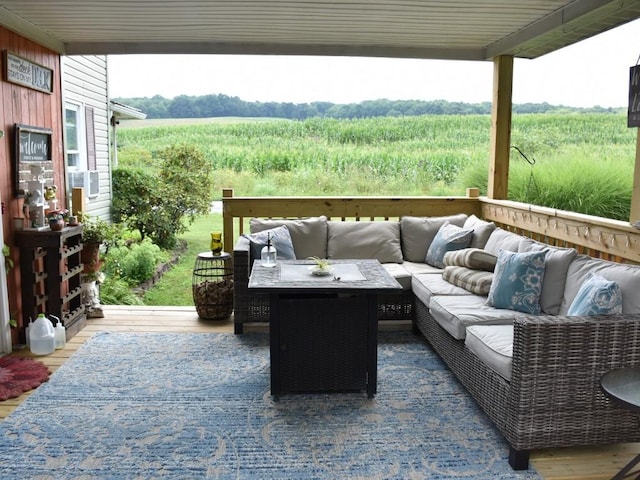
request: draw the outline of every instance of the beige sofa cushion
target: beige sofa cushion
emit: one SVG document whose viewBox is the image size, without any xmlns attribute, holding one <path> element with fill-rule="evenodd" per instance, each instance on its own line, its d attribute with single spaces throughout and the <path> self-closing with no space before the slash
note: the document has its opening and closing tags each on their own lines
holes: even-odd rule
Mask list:
<svg viewBox="0 0 640 480">
<path fill-rule="evenodd" d="M 511 378 L 513 351 L 513 332 L 514 330 L 512 325 L 475 325 L 467 328 L 467 332 L 465 342 L 465 346 L 479 358 L 482 362 L 501 376 L 506 380 L 510 382 Z"/>
<path fill-rule="evenodd" d="M 481 249 L 485 247 L 487 241 L 491 234 L 496 228 L 495 223 L 482 220 L 474 215 L 470 215 L 464 223 L 463 228 L 467 229 L 471 229 L 474 231 L 470 246 L 472 248 L 477 248 Z"/>
<path fill-rule="evenodd" d="M 399 222 L 391 221 L 368 221 L 364 222 L 346 221 L 328 221 L 327 257 L 331 259 L 376 259 L 381 263 L 403 263 L 400 241 L 400 227 Z"/>
<path fill-rule="evenodd" d="M 443 295 L 432 296 L 429 306 L 430 314 L 437 323 L 455 338 L 461 340 L 465 338 L 467 327 L 473 325 L 489 325 L 512 324 L 515 317 L 523 314 L 511 310 L 494 308 L 486 304 L 486 296 L 470 295 L 449 296 Z"/>
<path fill-rule="evenodd" d="M 546 251 L 545 264 L 545 270 L 540 298 L 540 305 L 542 312 L 554 315 L 558 315 L 562 303 L 569 265 L 576 257 L 578 253 L 574 248 L 566 248 L 554 247 L 535 241 L 530 242 L 522 242 L 520 245 L 520 251 Z"/>
<path fill-rule="evenodd" d="M 484 247 L 485 250 L 497 256 L 501 249 L 513 252 L 518 252 L 520 245 L 527 238 L 500 228 L 496 228 L 489 237 Z"/>
<path fill-rule="evenodd" d="M 430 304 L 430 301 L 433 296 L 448 295 L 471 295 L 470 292 L 447 281 L 440 275 L 428 274 L 413 274 L 411 280 L 411 288 L 414 296 L 427 306 Z"/>
<path fill-rule="evenodd" d="M 400 228 L 402 236 L 402 251 L 405 260 L 413 262 L 424 262 L 427 254 L 428 249 L 441 226 L 448 222 L 457 226 L 462 227 L 467 218 L 467 214 L 460 214 L 456 215 L 439 217 L 422 217 L 406 216 L 401 218 L 400 223 Z"/>
<path fill-rule="evenodd" d="M 411 289 L 411 284 L 412 276 L 410 272 L 405 268 L 404 269 L 404 264 L 390 263 L 385 263 L 381 265 L 390 275 L 394 277 L 401 286 L 403 290 L 407 291 Z"/>
<path fill-rule="evenodd" d="M 410 273 L 413 275 L 420 274 L 442 274 L 443 269 L 437 268 L 422 262 L 410 262 L 405 260 L 403 263 L 403 267 Z"/>
<path fill-rule="evenodd" d="M 327 218 L 324 216 L 301 219 L 266 219 L 252 218 L 250 221 L 250 229 L 251 233 L 255 233 L 274 228 L 282 225 L 286 225 L 290 234 L 295 253 L 297 259 L 305 259 L 312 256 L 316 256 L 322 258 L 327 258 Z"/>
<path fill-rule="evenodd" d="M 584 255 L 578 255 L 569 265 L 563 299 L 560 308 L 560 315 L 566 315 L 581 286 L 591 273 L 599 275 L 611 281 L 617 282 L 622 293 L 622 310 L 623 314 L 640 313 L 640 267 L 597 259 Z"/>
</svg>

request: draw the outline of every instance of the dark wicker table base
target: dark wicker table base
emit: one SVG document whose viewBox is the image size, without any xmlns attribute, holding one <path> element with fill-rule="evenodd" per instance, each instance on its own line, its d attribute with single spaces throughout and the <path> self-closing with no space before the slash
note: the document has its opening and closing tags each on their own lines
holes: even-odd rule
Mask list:
<svg viewBox="0 0 640 480">
<path fill-rule="evenodd" d="M 269 298 L 270 348 L 271 362 L 271 392 L 274 397 L 286 393 L 366 391 L 369 397 L 374 397 L 377 387 L 377 356 L 378 298 L 380 294 L 402 293 L 401 286 L 376 260 L 333 260 L 334 275 L 320 278 L 310 274 L 311 263 L 303 261 L 280 261 L 275 268 L 267 268 L 255 261 L 248 287 L 256 293 L 267 294 Z"/>
<path fill-rule="evenodd" d="M 275 396 L 286 393 L 365 391 L 371 397 L 376 393 L 377 349 L 377 295 L 340 295 L 336 294 L 316 295 L 290 295 L 286 294 L 272 294 L 271 308 L 273 313 L 270 323 L 271 347 L 271 393 Z"/>
</svg>

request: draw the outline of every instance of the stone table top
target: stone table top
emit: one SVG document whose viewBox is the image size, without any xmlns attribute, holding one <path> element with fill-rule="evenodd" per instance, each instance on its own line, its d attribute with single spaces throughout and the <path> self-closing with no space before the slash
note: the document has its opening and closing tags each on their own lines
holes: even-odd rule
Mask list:
<svg viewBox="0 0 640 480">
<path fill-rule="evenodd" d="M 310 293 L 317 292 L 337 291 L 342 292 L 374 292 L 399 293 L 403 290 L 400 285 L 377 260 L 361 259 L 351 260 L 330 260 L 331 274 L 324 276 L 318 276 L 311 273 L 315 264 L 312 260 L 279 260 L 274 267 L 264 267 L 259 260 L 255 260 L 249 280 L 248 288 L 259 293 L 275 293 L 283 291 L 293 292 L 297 291 Z"/>
</svg>

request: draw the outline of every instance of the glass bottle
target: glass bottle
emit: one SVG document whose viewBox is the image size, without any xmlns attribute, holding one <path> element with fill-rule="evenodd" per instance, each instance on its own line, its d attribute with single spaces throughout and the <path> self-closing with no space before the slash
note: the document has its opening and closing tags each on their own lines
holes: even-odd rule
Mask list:
<svg viewBox="0 0 640 480">
<path fill-rule="evenodd" d="M 267 233 L 267 242 L 266 246 L 262 248 L 261 253 L 261 262 L 262 266 L 267 267 L 275 267 L 276 264 L 277 254 L 276 248 L 272 245 L 270 233 Z"/>
<path fill-rule="evenodd" d="M 222 234 L 219 232 L 212 232 L 211 235 L 211 239 L 210 248 L 213 255 L 218 255 L 222 252 L 223 248 L 222 239 Z"/>
</svg>

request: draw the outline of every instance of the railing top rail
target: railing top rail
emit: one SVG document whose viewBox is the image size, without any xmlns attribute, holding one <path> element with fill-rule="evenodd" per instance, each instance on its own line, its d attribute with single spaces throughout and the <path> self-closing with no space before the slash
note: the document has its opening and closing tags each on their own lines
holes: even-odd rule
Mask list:
<svg viewBox="0 0 640 480">
<path fill-rule="evenodd" d="M 564 242 L 569 246 L 580 246 L 592 252 L 640 263 L 640 231 L 628 222 L 611 219 L 505 200 L 496 200 L 480 197 L 480 201 L 482 205 L 482 218 L 499 224 L 508 226 L 519 232 L 524 232 L 529 236 L 540 236 Z"/>
</svg>

